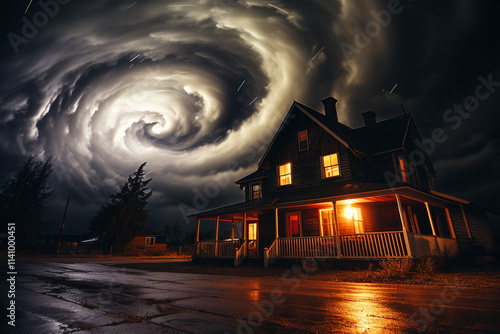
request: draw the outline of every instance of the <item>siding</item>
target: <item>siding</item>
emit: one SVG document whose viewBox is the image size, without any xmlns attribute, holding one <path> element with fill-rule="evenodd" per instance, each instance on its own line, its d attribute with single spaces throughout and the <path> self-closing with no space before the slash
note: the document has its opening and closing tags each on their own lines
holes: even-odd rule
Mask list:
<svg viewBox="0 0 500 334">
<path fill-rule="evenodd" d="M 466 227 L 463 217 L 462 212 L 459 205 L 449 205 L 449 211 L 456 237 L 460 251 L 468 254 L 471 250 L 471 246 Z"/>
<path fill-rule="evenodd" d="M 355 157 L 350 155 L 350 151 L 327 132 L 306 116 L 300 113 L 278 136 L 263 165 L 269 166 L 271 175 L 270 180 L 271 192 L 300 188 L 310 187 L 324 183 L 331 182 L 351 182 L 352 178 L 350 164 L 350 160 Z M 320 157 L 326 155 L 338 152 L 341 176 L 325 180 L 322 179 Z M 278 166 L 289 162 L 292 162 L 292 186 L 278 187 Z M 308 150 L 299 152 L 298 141 L 298 132 L 308 130 Z"/>
<path fill-rule="evenodd" d="M 489 225 L 486 214 L 484 211 L 473 207 L 469 205 L 464 205 L 464 208 L 474 242 L 473 244 L 477 246 L 482 246 L 488 252 L 493 252 L 495 249 L 495 245 L 490 226 Z"/>
<path fill-rule="evenodd" d="M 264 255 L 264 247 L 270 247 L 275 239 L 275 216 L 274 212 L 267 212 L 259 215 L 259 224 L 258 228 L 259 238 L 259 254 Z"/>
</svg>

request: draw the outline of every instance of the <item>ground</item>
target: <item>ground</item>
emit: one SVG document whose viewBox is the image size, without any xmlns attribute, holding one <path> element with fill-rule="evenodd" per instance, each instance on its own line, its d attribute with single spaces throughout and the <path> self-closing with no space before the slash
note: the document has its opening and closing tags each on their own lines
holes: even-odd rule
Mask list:
<svg viewBox="0 0 500 334">
<path fill-rule="evenodd" d="M 7 332 L 36 333 L 134 333 L 144 331 L 150 333 L 397 333 L 405 332 L 412 333 L 489 333 L 500 332 L 497 316 L 500 312 L 500 275 L 498 270 L 480 268 L 468 271 L 434 274 L 428 277 L 414 275 L 387 283 L 367 283 L 370 275 L 360 275 L 358 271 L 302 268 L 298 265 L 277 268 L 202 266 L 183 261 L 160 258 L 82 258 L 30 258 L 18 263 L 16 303 L 16 331 L 2 323 Z"/>
</svg>

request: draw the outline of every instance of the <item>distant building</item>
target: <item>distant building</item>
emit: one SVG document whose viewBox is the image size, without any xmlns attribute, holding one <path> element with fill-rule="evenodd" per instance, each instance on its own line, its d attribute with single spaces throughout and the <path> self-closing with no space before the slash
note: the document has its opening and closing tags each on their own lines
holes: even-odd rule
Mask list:
<svg viewBox="0 0 500 334">
<path fill-rule="evenodd" d="M 429 256 L 454 256 L 460 253 L 493 252 L 495 246 L 490 227 L 484 210 L 468 201 L 435 191 L 431 182 L 436 174 L 429 156 L 419 143 L 421 138 L 411 115 L 407 113 L 378 123 L 373 111 L 362 113 L 366 125 L 353 129 L 339 122 L 337 116 L 336 99 L 330 97 L 323 100 L 325 115 L 295 101 L 259 162 L 255 172 L 237 181 L 246 196 L 244 202 L 191 215 L 198 220 L 198 234 L 195 257 L 234 258 L 236 266 L 246 257 L 263 257 L 266 265 L 280 258 L 355 258 L 372 259 L 389 257 L 398 258 L 413 258 Z M 214 241 L 199 241 L 199 226 L 208 220 L 217 221 L 217 231 Z M 219 224 L 232 225 L 232 238 L 223 241 L 219 240 Z M 243 230 L 243 238 L 239 239 L 234 236 L 237 230 Z"/>
</svg>

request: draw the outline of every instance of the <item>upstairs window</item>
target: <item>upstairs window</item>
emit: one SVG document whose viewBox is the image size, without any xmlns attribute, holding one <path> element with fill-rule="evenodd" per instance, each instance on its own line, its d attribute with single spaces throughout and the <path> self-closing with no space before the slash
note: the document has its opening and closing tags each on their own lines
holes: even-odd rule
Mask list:
<svg viewBox="0 0 500 334">
<path fill-rule="evenodd" d="M 291 165 L 291 163 L 286 163 L 288 164 L 280 165 L 279 168 L 279 185 L 281 186 L 288 185 L 292 184 Z"/>
<path fill-rule="evenodd" d="M 308 133 L 306 129 L 305 131 L 298 132 L 298 137 L 299 151 L 303 151 L 308 150 Z"/>
<path fill-rule="evenodd" d="M 261 187 L 260 183 L 256 183 L 251 185 L 251 199 L 256 199 L 261 198 Z"/>
<path fill-rule="evenodd" d="M 405 162 L 403 158 L 399 158 L 399 163 L 401 174 L 401 175 L 403 182 L 408 182 L 408 173 L 407 168 Z"/>
<path fill-rule="evenodd" d="M 328 178 L 335 177 L 340 175 L 340 172 L 338 160 L 338 155 L 339 154 L 336 153 L 325 156 L 322 157 L 322 172 L 324 178 Z"/>
</svg>

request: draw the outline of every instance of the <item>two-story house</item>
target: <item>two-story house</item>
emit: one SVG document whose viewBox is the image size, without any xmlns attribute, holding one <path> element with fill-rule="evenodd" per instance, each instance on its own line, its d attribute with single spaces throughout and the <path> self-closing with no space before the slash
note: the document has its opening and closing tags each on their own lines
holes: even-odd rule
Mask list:
<svg viewBox="0 0 500 334">
<path fill-rule="evenodd" d="M 377 122 L 375 113 L 371 111 L 363 113 L 365 126 L 354 129 L 338 122 L 335 98 L 329 97 L 322 101 L 325 108 L 324 114 L 295 101 L 259 162 L 256 171 L 236 182 L 245 193 L 245 202 L 191 215 L 199 220 L 195 257 L 234 258 L 237 266 L 246 257 L 263 257 L 265 264 L 273 263 L 279 258 L 371 258 L 394 257 L 454 256 L 461 252 L 470 252 L 473 246 L 493 252 L 494 242 L 484 210 L 464 200 L 437 192 L 433 189 L 432 180 L 436 175 L 432 163 L 421 144 L 421 139 L 410 113 L 383 121 Z M 215 240 L 199 241 L 200 225 L 209 220 L 216 221 Z M 219 230 L 220 224 L 230 224 L 232 236 L 221 241 Z"/>
</svg>

